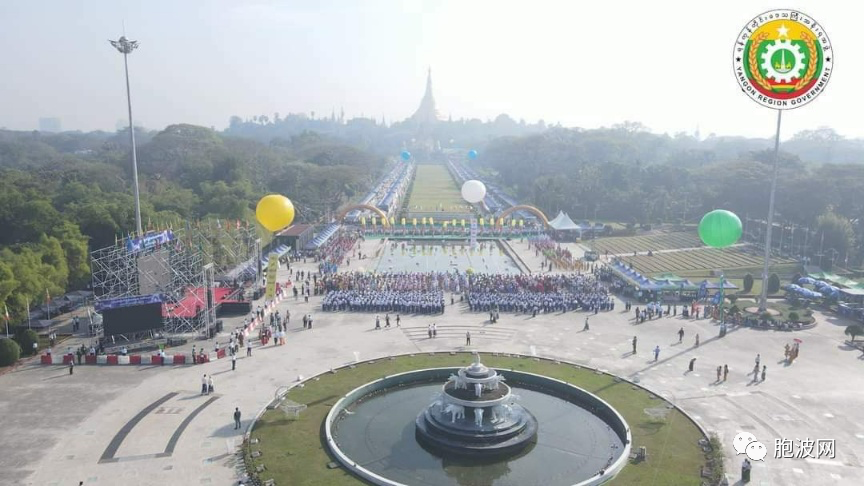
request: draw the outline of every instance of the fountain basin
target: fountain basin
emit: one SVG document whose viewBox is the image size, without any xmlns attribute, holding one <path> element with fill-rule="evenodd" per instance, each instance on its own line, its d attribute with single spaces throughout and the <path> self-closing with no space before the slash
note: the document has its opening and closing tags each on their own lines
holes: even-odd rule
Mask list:
<svg viewBox="0 0 864 486">
<path fill-rule="evenodd" d="M 441 383 L 460 368 L 453 367 L 418 370 L 385 377 L 356 388 L 344 396 L 331 408 L 324 425 L 327 446 L 333 456 L 351 473 L 373 484 L 444 486 L 467 484 L 510 485 L 542 484 L 546 486 L 597 485 L 610 481 L 625 466 L 630 450 L 631 437 L 628 424 L 611 406 L 591 393 L 562 381 L 524 372 L 502 370 L 513 392 L 523 396 L 520 402 L 538 422 L 536 445 L 525 447 L 515 455 L 501 459 L 477 457 L 467 460 L 431 451 L 418 440 L 418 411 L 425 411 L 431 398 L 442 393 Z M 496 429 L 484 423 L 483 432 Z"/>
</svg>

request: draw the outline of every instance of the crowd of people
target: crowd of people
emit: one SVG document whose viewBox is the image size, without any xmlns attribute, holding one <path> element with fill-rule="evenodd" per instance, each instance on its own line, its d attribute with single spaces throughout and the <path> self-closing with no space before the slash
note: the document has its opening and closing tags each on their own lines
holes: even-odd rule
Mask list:
<svg viewBox="0 0 864 486">
<path fill-rule="evenodd" d="M 379 273 L 348 272 L 323 276 L 317 281 L 325 295 L 322 305 L 324 311 L 396 312 L 430 314 L 443 313 L 445 304 L 444 292 L 451 292 L 451 304 L 456 303 L 453 294 L 463 294 L 458 300 L 467 301 L 470 310 L 488 312 L 546 313 L 585 310 L 596 312 L 614 309 L 614 302 L 605 285 L 594 274 L 557 274 L 517 275 L 474 273 L 418 272 Z"/>
<path fill-rule="evenodd" d="M 328 241 L 317 250 L 316 256 L 319 263 L 318 268 L 320 273 L 334 273 L 338 271 L 338 267 L 344 263 L 349 263 L 356 244 L 363 237 L 358 232 L 341 229 L 335 234 Z"/>
<path fill-rule="evenodd" d="M 544 263 L 544 267 L 548 265 L 552 268 L 556 267 L 567 270 L 581 270 L 583 267 L 582 259 L 574 258 L 572 254 L 568 249 L 546 235 L 542 235 L 528 240 L 529 249 L 533 249 L 536 256 L 543 255 L 546 260 Z"/>
<path fill-rule="evenodd" d="M 385 291 L 440 291 L 459 292 L 467 285 L 468 279 L 465 273 L 431 272 L 396 272 L 368 273 L 356 271 L 323 276 L 318 280 L 327 292 L 340 290 Z"/>
<path fill-rule="evenodd" d="M 413 291 L 338 290 L 327 293 L 322 303 L 322 310 L 327 311 L 391 312 L 397 312 L 411 314 L 439 314 L 444 312 L 444 296 L 442 291 Z"/>
<path fill-rule="evenodd" d="M 444 313 L 444 290 L 459 287 L 459 276 L 445 273 L 429 273 L 411 272 L 374 274 L 359 272 L 348 272 L 326 275 L 317 281 L 326 293 L 322 305 L 323 311 L 337 311 L 341 310 L 379 312 L 393 312 L 431 314 Z"/>
<path fill-rule="evenodd" d="M 592 274 L 571 274 L 504 275 L 500 274 L 470 274 L 466 295 L 470 310 L 488 312 L 494 310 L 531 314 L 583 310 L 596 312 L 614 309 L 614 302 L 605 285 Z"/>
</svg>

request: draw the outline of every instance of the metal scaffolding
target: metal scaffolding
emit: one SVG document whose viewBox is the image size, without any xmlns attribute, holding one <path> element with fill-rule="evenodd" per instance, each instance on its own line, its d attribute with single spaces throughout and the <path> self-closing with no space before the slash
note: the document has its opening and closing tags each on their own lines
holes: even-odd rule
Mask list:
<svg viewBox="0 0 864 486">
<path fill-rule="evenodd" d="M 216 319 L 216 305 L 214 293 L 217 278 L 237 266 L 248 262 L 256 255 L 257 239 L 254 229 L 217 224 L 216 226 L 189 228 L 172 232 L 173 237 L 170 241 L 141 249 L 130 250 L 127 239 L 112 246 L 91 252 L 92 284 L 96 301 L 155 294 L 164 296 L 163 328 L 166 334 L 202 333 L 214 327 Z"/>
</svg>

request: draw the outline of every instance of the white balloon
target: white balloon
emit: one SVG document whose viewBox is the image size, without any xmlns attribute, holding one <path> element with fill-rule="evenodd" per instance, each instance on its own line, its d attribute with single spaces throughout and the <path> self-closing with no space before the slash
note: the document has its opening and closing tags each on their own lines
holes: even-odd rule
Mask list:
<svg viewBox="0 0 864 486">
<path fill-rule="evenodd" d="M 461 189 L 461 195 L 466 201 L 473 204 L 481 202 L 485 198 L 486 192 L 486 187 L 481 181 L 475 180 L 468 180 L 463 185 Z"/>
</svg>

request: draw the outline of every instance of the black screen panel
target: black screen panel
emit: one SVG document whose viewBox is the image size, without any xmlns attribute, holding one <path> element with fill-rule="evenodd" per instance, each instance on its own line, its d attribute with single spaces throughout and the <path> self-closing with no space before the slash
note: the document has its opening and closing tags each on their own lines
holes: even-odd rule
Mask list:
<svg viewBox="0 0 864 486">
<path fill-rule="evenodd" d="M 105 310 L 102 312 L 104 320 L 104 331 L 105 335 L 125 334 L 161 328 L 163 327 L 162 314 L 162 304 L 146 304 Z"/>
</svg>

